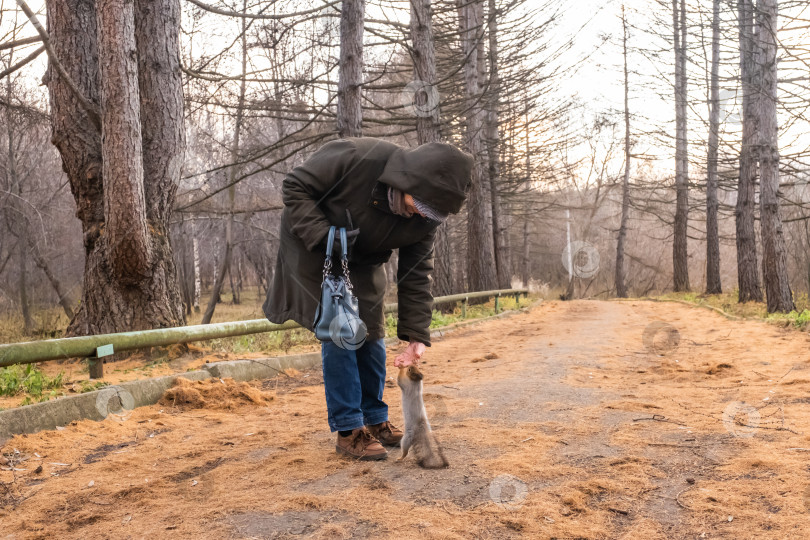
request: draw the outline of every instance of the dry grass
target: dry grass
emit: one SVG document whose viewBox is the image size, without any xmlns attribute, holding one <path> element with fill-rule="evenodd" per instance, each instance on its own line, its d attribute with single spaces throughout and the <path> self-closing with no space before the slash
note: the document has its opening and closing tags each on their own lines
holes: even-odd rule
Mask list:
<svg viewBox="0 0 810 540">
<path fill-rule="evenodd" d="M 167 390 L 159 402 L 160 406 L 176 408 L 181 410 L 209 408 L 216 409 L 233 410 L 242 405 L 267 406 L 274 399 L 273 395 L 259 390 L 245 382 L 236 382 L 230 378 L 193 381 L 179 376 L 174 382 L 173 386 Z"/>
<path fill-rule="evenodd" d="M 795 311 L 785 314 L 779 313 L 771 314 L 767 313 L 767 305 L 763 302 L 756 302 L 738 303 L 738 293 L 735 289 L 731 291 L 721 294 L 710 295 L 691 292 L 687 293 L 670 293 L 654 297 L 661 300 L 677 300 L 697 305 L 715 308 L 735 317 L 757 320 L 763 320 L 783 326 L 793 326 L 799 329 L 805 329 L 810 321 L 810 299 L 807 293 L 796 294 L 794 298 Z"/>
</svg>

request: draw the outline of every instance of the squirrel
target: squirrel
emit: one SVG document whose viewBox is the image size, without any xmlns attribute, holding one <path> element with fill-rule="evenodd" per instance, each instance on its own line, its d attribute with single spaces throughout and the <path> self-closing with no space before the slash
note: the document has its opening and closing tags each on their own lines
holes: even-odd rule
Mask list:
<svg viewBox="0 0 810 540">
<path fill-rule="evenodd" d="M 405 432 L 400 444 L 402 453 L 398 461 L 404 460 L 408 453 L 412 449 L 419 465 L 424 468 L 444 468 L 449 466 L 442 449 L 431 430 L 423 400 L 423 375 L 416 365 L 411 365 L 407 367 L 400 368 L 397 381 L 402 393 L 402 407 L 405 424 Z"/>
</svg>

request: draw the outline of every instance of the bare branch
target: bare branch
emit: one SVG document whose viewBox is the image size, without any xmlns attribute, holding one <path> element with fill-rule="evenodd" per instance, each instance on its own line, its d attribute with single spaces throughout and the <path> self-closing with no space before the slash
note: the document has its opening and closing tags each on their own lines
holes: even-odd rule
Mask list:
<svg viewBox="0 0 810 540">
<path fill-rule="evenodd" d="M 279 20 L 294 17 L 298 17 L 317 13 L 321 12 L 324 8 L 336 6 L 341 3 L 338 0 L 327 3 L 320 7 L 298 12 L 282 14 L 264 15 L 266 14 L 252 14 L 236 12 L 214 7 L 197 0 L 187 0 L 192 4 L 206 11 L 224 16 L 251 19 L 274 20 Z"/>
<path fill-rule="evenodd" d="M 0 50 L 4 50 L 27 45 L 41 42 L 42 38 L 39 36 L 32 36 L 34 37 L 25 38 L 13 41 L 0 44 Z"/>
<path fill-rule="evenodd" d="M 26 65 L 35 59 L 45 50 L 45 46 L 39 48 L 22 60 L 18 62 L 4 71 L 0 72 L 0 79 L 4 78 L 9 75 L 13 73 Z"/>
<path fill-rule="evenodd" d="M 61 77 L 87 113 L 91 121 L 97 129 L 101 130 L 101 124 L 99 112 L 99 108 L 84 96 L 69 76 L 57 56 L 51 44 L 47 33 L 40 23 L 36 15 L 27 4 L 24 0 L 16 0 L 21 9 L 28 18 L 39 34 L 46 50 L 51 64 L 56 70 L 59 76 Z"/>
</svg>

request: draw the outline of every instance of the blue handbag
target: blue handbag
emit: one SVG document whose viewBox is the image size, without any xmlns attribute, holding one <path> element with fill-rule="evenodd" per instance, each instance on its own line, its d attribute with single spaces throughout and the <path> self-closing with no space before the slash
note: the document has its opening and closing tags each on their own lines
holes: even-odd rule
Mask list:
<svg viewBox="0 0 810 540">
<path fill-rule="evenodd" d="M 352 292 L 352 286 L 349 275 L 348 264 L 346 229 L 340 227 L 339 232 L 341 247 L 341 275 L 332 274 L 332 253 L 336 228 L 332 226 L 329 232 L 327 243 L 320 302 L 314 320 L 314 331 L 317 339 L 321 341 L 331 341 L 344 349 L 355 350 L 361 347 L 365 342 L 368 328 L 360 318 L 358 301 Z"/>
</svg>

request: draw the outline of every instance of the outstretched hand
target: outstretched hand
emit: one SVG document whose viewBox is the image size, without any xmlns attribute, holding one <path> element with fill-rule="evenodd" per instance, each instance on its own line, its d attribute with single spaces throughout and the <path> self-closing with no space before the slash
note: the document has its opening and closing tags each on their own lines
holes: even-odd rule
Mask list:
<svg viewBox="0 0 810 540">
<path fill-rule="evenodd" d="M 403 353 L 399 354 L 394 361 L 394 366 L 398 368 L 403 368 L 412 365 L 418 365 L 418 361 L 424 354 L 426 347 L 424 343 L 415 341 L 411 341 Z"/>
</svg>

